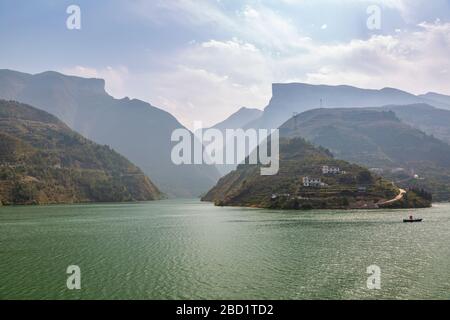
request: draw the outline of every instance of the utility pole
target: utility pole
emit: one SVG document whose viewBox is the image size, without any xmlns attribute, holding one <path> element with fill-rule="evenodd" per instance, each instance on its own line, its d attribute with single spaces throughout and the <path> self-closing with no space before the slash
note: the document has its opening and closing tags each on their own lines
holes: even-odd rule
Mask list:
<svg viewBox="0 0 450 320">
<path fill-rule="evenodd" d="M 298 112 L 293 112 L 294 123 L 294 127 L 297 128 L 297 120 Z"/>
</svg>

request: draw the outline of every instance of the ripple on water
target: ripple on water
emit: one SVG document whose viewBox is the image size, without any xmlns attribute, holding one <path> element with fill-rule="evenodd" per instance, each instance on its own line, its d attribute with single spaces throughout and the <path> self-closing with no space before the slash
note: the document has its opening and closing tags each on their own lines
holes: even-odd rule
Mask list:
<svg viewBox="0 0 450 320">
<path fill-rule="evenodd" d="M 149 203 L 0 208 L 0 271 L 2 275 L 0 298 L 77 299 L 258 299 L 366 299 L 379 298 L 396 299 L 419 298 L 448 299 L 450 290 L 450 249 L 446 244 L 450 243 L 450 204 L 440 204 L 430 209 L 413 210 L 414 215 L 424 217 L 422 224 L 403 224 L 402 220 L 410 211 L 320 211 L 302 212 L 232 208 L 220 208 L 193 200 L 170 200 Z M 65 289 L 66 267 L 75 263 L 81 266 L 83 290 L 77 293 L 69 292 Z M 374 292 L 366 289 L 366 267 L 374 264 L 380 266 L 382 273 L 382 290 Z"/>
</svg>

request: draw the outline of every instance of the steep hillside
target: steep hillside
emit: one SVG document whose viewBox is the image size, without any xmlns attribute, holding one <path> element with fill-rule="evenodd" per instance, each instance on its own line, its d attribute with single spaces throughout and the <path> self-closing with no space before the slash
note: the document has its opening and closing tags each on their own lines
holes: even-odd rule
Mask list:
<svg viewBox="0 0 450 320">
<path fill-rule="evenodd" d="M 265 108 L 264 113 L 261 117 L 250 124 L 246 127 L 261 128 L 277 128 L 292 117 L 293 113 L 300 113 L 309 110 L 319 108 L 354 107 L 374 107 L 391 104 L 403 105 L 424 102 L 421 98 L 403 91 L 391 88 L 386 88 L 379 90 L 367 89 L 363 89 L 350 86 L 339 86 L 313 85 L 301 83 L 292 83 L 290 84 L 273 84 L 272 90 L 273 92 L 269 105 Z"/>
<path fill-rule="evenodd" d="M 394 112 L 368 109 L 345 108 L 347 109 L 318 109 L 305 112 L 292 118 L 280 128 L 282 137 L 302 137 L 315 144 L 327 148 L 338 158 L 368 167 L 388 178 L 394 180 L 401 186 L 408 187 L 425 188 L 432 192 L 436 200 L 450 200 L 450 146 L 443 142 L 431 136 L 400 121 Z"/>
<path fill-rule="evenodd" d="M 212 127 L 213 129 L 217 129 L 221 131 L 224 137 L 226 137 L 226 129 L 240 129 L 245 127 L 249 123 L 259 118 L 263 113 L 263 111 L 256 109 L 251 109 L 243 107 L 233 114 L 228 118 Z M 224 164 L 220 165 L 216 165 L 216 167 L 219 171 L 222 176 L 227 174 L 236 168 L 237 164 Z M 223 154 L 226 155 L 226 150 L 225 146 L 231 141 L 226 141 L 223 151 Z M 235 145 L 235 154 L 237 154 L 237 148 Z"/>
<path fill-rule="evenodd" d="M 282 139 L 280 147 L 280 172 L 274 176 L 261 176 L 259 165 L 239 165 L 236 170 L 223 177 L 213 189 L 208 192 L 202 200 L 211 201 L 220 206 L 243 206 L 265 208 L 290 209 L 331 209 L 398 207 L 425 207 L 430 205 L 430 199 L 426 193 L 410 191 L 397 201 L 387 202 L 397 197 L 402 192 L 392 184 L 380 178 L 373 176 L 368 170 L 341 160 L 335 160 L 327 150 L 315 147 L 300 138 L 293 139 Z M 323 171 L 324 167 L 339 169 L 339 172 L 328 173 Z"/>
<path fill-rule="evenodd" d="M 424 99 L 424 101 L 436 107 L 445 109 L 450 110 L 450 96 L 431 92 L 426 94 L 418 96 L 423 99 Z"/>
<path fill-rule="evenodd" d="M 227 129 L 236 129 L 245 127 L 249 123 L 259 118 L 263 113 L 263 111 L 258 109 L 253 109 L 242 107 L 225 120 L 212 127 L 223 131 Z"/>
<path fill-rule="evenodd" d="M 394 111 L 395 113 L 402 122 L 409 124 L 414 127 L 419 129 L 424 132 L 450 144 L 450 110 L 440 109 L 434 107 L 427 104 L 416 104 L 412 105 L 391 105 L 376 109 L 389 110 Z"/>
<path fill-rule="evenodd" d="M 139 100 L 121 99 L 115 99 L 106 93 L 104 80 L 98 79 L 88 79 L 64 75 L 56 72 L 49 72 L 33 75 L 7 70 L 0 70 L 0 98 L 26 103 L 53 114 L 63 121 L 71 128 L 97 143 L 109 145 L 137 165 L 160 187 L 163 192 L 172 196 L 187 197 L 197 196 L 206 191 L 217 181 L 219 174 L 215 166 L 201 165 L 188 165 L 178 166 L 172 163 L 170 155 L 175 142 L 171 142 L 171 135 L 174 130 L 183 127 L 172 115 L 145 102 Z"/>
<path fill-rule="evenodd" d="M 101 146 L 90 141 L 70 129 L 63 123 L 55 117 L 45 112 L 26 105 L 15 102 L 0 100 L 0 199 L 3 204 L 41 204 L 91 202 L 111 202 L 155 200 L 161 198 L 161 193 L 142 172 L 142 171 L 122 156 L 106 146 Z"/>
</svg>

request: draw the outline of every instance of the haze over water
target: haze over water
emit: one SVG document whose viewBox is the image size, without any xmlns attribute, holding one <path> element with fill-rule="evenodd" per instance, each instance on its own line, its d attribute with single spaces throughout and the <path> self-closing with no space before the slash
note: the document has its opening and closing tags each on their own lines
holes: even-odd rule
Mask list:
<svg viewBox="0 0 450 320">
<path fill-rule="evenodd" d="M 263 210 L 239 208 L 221 208 L 194 200 L 169 200 L 159 202 L 128 204 L 111 204 L 0 208 L 0 299 L 267 299 L 369 299 L 376 298 L 399 299 L 450 299 L 450 204 L 437 204 L 431 209 L 399 211 L 312 211 L 306 212 Z M 66 268 L 70 265 L 80 265 L 82 291 L 69 291 L 66 287 Z M 378 265 L 381 269 L 381 290 L 368 290 L 366 268 L 371 265 Z M 405 224 L 401 221 L 411 213 L 424 219 L 423 223 Z"/>
</svg>

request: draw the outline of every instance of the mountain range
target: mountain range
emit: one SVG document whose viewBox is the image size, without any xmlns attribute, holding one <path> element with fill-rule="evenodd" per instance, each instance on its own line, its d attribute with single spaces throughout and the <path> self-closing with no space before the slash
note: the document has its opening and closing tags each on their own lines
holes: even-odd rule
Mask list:
<svg viewBox="0 0 450 320">
<path fill-rule="evenodd" d="M 366 107 L 378 107 L 386 105 L 402 105 L 426 103 L 433 106 L 450 110 L 450 98 L 447 96 L 430 93 L 426 95 L 418 96 L 412 94 L 404 91 L 392 88 L 384 88 L 380 90 L 370 89 L 365 89 L 344 85 L 339 86 L 319 85 L 314 85 L 302 83 L 295 83 L 281 84 L 277 83 L 272 85 L 272 97 L 268 105 L 261 116 L 245 125 L 246 128 L 270 128 L 274 129 L 279 127 L 296 113 L 300 113 L 311 109 L 324 108 L 334 108 L 349 107 L 353 108 Z"/>
<path fill-rule="evenodd" d="M 385 177 L 399 182 L 401 186 L 430 189 L 440 201 L 450 198 L 450 174 L 447 169 L 450 165 L 450 125 L 450 96 L 434 93 L 417 96 L 397 89 L 387 88 L 379 90 L 342 86 L 311 85 L 301 83 L 273 84 L 273 96 L 265 110 L 242 108 L 228 118 L 213 127 L 223 132 L 227 129 L 272 128 L 281 127 L 282 134 L 289 138 L 303 137 L 314 144 L 326 147 L 339 159 L 345 160 L 383 172 Z M 125 98 L 116 100 L 105 91 L 105 81 L 101 79 L 89 79 L 65 75 L 55 72 L 46 72 L 34 75 L 8 70 L 0 70 L 0 98 L 22 102 L 43 110 L 59 118 L 73 130 L 101 145 L 108 145 L 126 158 L 149 177 L 162 192 L 174 197 L 194 197 L 204 193 L 215 185 L 221 174 L 225 175 L 237 167 L 233 165 L 214 166 L 210 165 L 174 165 L 171 160 L 171 151 L 175 143 L 171 141 L 171 134 L 175 129 L 184 128 L 172 115 L 141 100 Z"/>
<path fill-rule="evenodd" d="M 171 160 L 171 151 L 174 144 L 171 140 L 171 134 L 175 129 L 184 128 L 172 115 L 143 101 L 135 99 L 115 99 L 105 91 L 105 81 L 101 79 L 88 79 L 65 75 L 55 72 L 46 72 L 34 75 L 8 70 L 0 70 L 0 98 L 8 100 L 14 100 L 31 105 L 54 115 L 63 121 L 72 129 L 86 137 L 100 144 L 108 145 L 141 168 L 164 193 L 170 196 L 181 197 L 195 197 L 207 191 L 219 179 L 219 173 L 215 167 L 210 165 L 174 165 Z"/>
<path fill-rule="evenodd" d="M 361 89 L 349 86 L 332 86 L 300 84 L 273 84 L 273 98 L 260 116 L 248 122 L 241 128 L 273 128 L 280 127 L 282 135 L 289 138 L 302 137 L 315 144 L 329 149 L 338 158 L 369 167 L 406 187 L 425 188 L 433 192 L 436 200 L 450 200 L 450 148 L 450 103 L 449 96 L 434 93 L 418 96 L 396 89 L 387 88 L 380 90 Z M 228 172 L 235 168 L 228 168 Z"/>
</svg>

